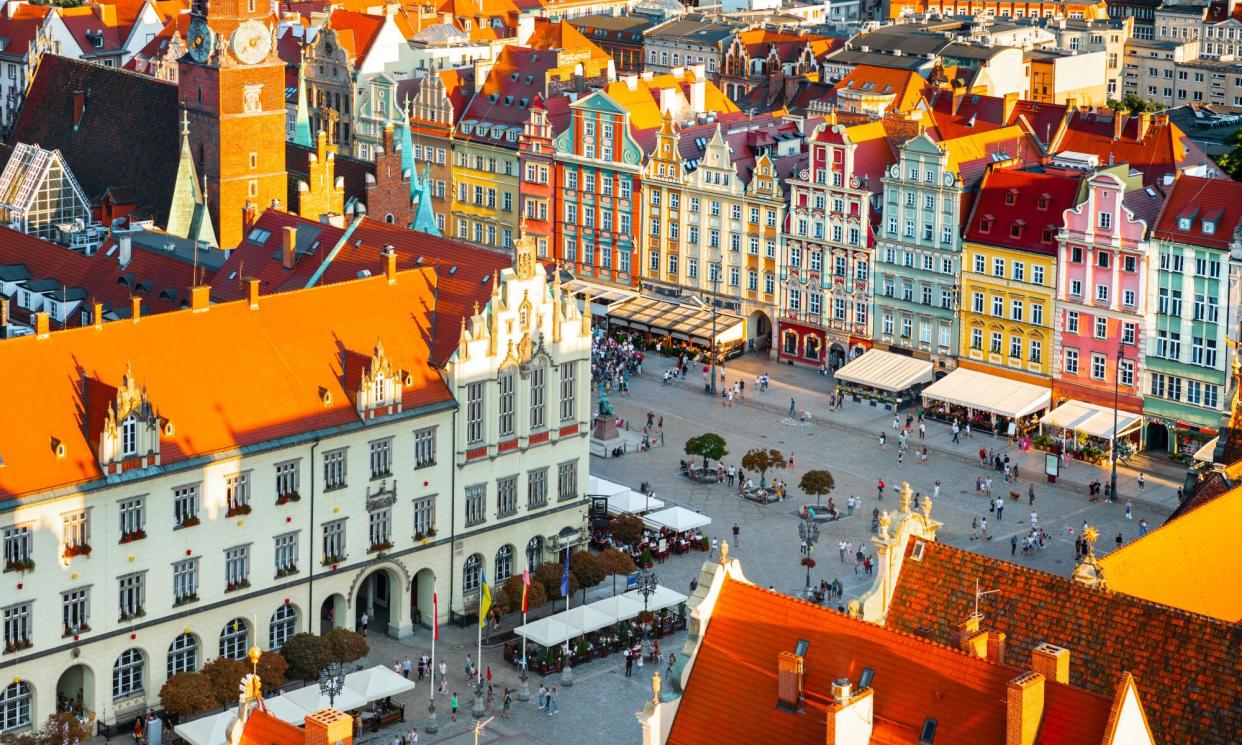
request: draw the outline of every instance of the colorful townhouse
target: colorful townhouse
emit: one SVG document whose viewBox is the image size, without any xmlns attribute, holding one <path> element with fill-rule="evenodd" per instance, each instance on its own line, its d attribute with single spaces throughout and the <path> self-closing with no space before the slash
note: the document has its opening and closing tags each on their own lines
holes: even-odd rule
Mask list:
<svg viewBox="0 0 1242 745">
<path fill-rule="evenodd" d="M 1242 250 L 1238 232 L 1242 218 L 1242 183 L 1182 175 L 1175 180 L 1152 234 L 1157 267 L 1148 302 L 1155 304 L 1147 339 L 1144 408 L 1147 448 L 1190 456 L 1215 435 L 1228 399 L 1229 342 L 1233 337 L 1228 328 L 1226 302 L 1230 255 Z"/>
<path fill-rule="evenodd" d="M 1058 242 L 1064 212 L 1075 205 L 1080 174 L 1018 170 L 999 163 L 988 170 L 981 183 L 963 237 L 961 280 L 962 291 L 960 366 L 1049 388 L 1051 381 Z"/>
<path fill-rule="evenodd" d="M 449 235 L 451 212 L 454 192 L 453 173 L 454 129 L 466 108 L 474 80 L 473 69 L 430 71 L 421 77 L 409 98 L 401 102 L 407 110 L 413 163 L 419 182 L 425 182 L 430 195 L 437 228 L 442 235 Z"/>
<path fill-rule="evenodd" d="M 1128 164 L 1098 171 L 1084 178 L 1077 205 L 1065 211 L 1058 239 L 1056 293 L 1056 323 L 1052 402 L 1056 405 L 1072 400 L 1112 409 L 1115 400 L 1119 410 L 1143 414 L 1143 384 L 1151 281 L 1155 276 L 1156 254 L 1147 239 L 1149 223 L 1158 213 L 1162 198 L 1156 189 L 1143 189 L 1140 176 L 1130 173 Z"/>
<path fill-rule="evenodd" d="M 546 101 L 539 95 L 531 102 L 528 119 L 519 138 L 519 207 L 522 232 L 534 241 L 539 258 L 548 260 L 553 238 L 557 204 L 556 196 L 554 134 L 568 124 L 569 98 L 562 96 L 554 97 Z"/>
<path fill-rule="evenodd" d="M 881 121 L 849 127 L 832 119 L 816 128 L 810 139 L 808 164 L 789 177 L 790 215 L 785 225 L 780 273 L 783 307 L 780 315 L 778 359 L 837 369 L 872 345 L 874 222 L 878 216 L 883 175 L 896 159 L 896 153 Z"/>
<path fill-rule="evenodd" d="M 804 141 L 798 124 L 767 115 L 751 120 L 731 114 L 723 121 L 680 127 L 668 115 L 652 139 L 647 132 L 638 135 L 648 155 L 643 174 L 642 224 L 646 229 L 641 276 L 641 289 L 671 296 L 693 295 L 714 303 L 722 310 L 747 318 L 745 344 L 750 350 L 770 347 L 777 305 L 776 277 L 780 226 L 784 220 L 785 198 L 781 180 L 802 162 Z"/>
</svg>

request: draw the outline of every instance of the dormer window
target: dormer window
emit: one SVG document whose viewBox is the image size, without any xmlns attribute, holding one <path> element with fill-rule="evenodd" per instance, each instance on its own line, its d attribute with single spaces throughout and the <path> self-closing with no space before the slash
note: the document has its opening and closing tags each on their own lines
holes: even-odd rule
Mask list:
<svg viewBox="0 0 1242 745">
<path fill-rule="evenodd" d="M 1214 222 L 1206 220 L 1202 222 L 1202 230 L 1203 234 L 1207 235 L 1211 235 L 1215 233 L 1216 226 Z"/>
<path fill-rule="evenodd" d="M 1189 231 L 1191 227 L 1191 219 L 1187 217 L 1183 217 L 1178 219 L 1178 229 L 1184 231 Z"/>
<path fill-rule="evenodd" d="M 1049 196 L 1046 194 L 1041 194 L 1037 200 L 1037 209 L 1040 211 L 1047 211 L 1049 204 Z"/>
<path fill-rule="evenodd" d="M 1042 235 L 1041 242 L 1045 244 L 1049 244 L 1053 242 L 1054 232 L 1054 228 L 1050 226 L 1044 228 Z"/>
<path fill-rule="evenodd" d="M 122 421 L 121 430 L 122 457 L 128 458 L 137 455 L 137 431 L 138 425 L 136 416 L 131 414 Z"/>
<path fill-rule="evenodd" d="M 1011 224 L 1010 233 L 1010 237 L 1017 238 L 1021 236 L 1025 223 L 1021 220 L 1016 220 Z"/>
<path fill-rule="evenodd" d="M 1018 191 L 1017 189 L 1011 189 L 1006 192 L 1005 198 L 1005 204 L 1009 206 L 1013 206 L 1017 203 Z"/>
<path fill-rule="evenodd" d="M 986 215 L 981 219 L 979 228 L 981 233 L 990 233 L 992 225 L 993 219 L 991 215 Z"/>
</svg>

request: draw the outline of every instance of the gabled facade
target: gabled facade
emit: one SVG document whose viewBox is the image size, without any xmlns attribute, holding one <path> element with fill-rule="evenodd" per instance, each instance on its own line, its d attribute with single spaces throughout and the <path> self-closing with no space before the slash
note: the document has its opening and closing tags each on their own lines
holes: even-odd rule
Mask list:
<svg viewBox="0 0 1242 745">
<path fill-rule="evenodd" d="M 780 359 L 836 369 L 871 346 L 873 323 L 874 226 L 882 187 L 880 177 L 895 160 L 882 122 L 849 127 L 835 123 L 835 117 L 812 134 L 807 166 L 789 179 L 791 211 L 786 223 L 780 272 L 783 305 L 780 315 L 778 355 Z"/>
<path fill-rule="evenodd" d="M 841 44 L 830 38 L 811 34 L 798 34 L 766 28 L 758 28 L 740 32 L 730 41 L 725 51 L 717 84 L 732 101 L 743 98 L 764 81 L 811 76 L 818 76 L 820 69 L 819 59 Z"/>
<path fill-rule="evenodd" d="M 625 286 L 638 284 L 634 266 L 640 246 L 636 230 L 646 233 L 656 228 L 640 226 L 640 183 L 643 154 L 631 131 L 629 112 L 602 90 L 571 103 L 569 123 L 566 130 L 557 135 L 554 143 L 559 204 L 553 243 L 553 256 L 575 274 Z"/>
<path fill-rule="evenodd" d="M 416 93 L 409 100 L 408 122 L 411 136 L 413 161 L 428 184 L 431 195 L 433 211 L 441 234 L 448 235 L 451 224 L 453 194 L 454 126 L 465 107 L 468 93 L 464 88 L 462 71 L 435 72 L 431 71 L 422 78 Z"/>
<path fill-rule="evenodd" d="M 1086 177 L 1078 205 L 1064 211 L 1064 225 L 1058 236 L 1053 400 L 1071 399 L 1112 407 L 1114 387 L 1118 406 L 1125 411 L 1143 413 L 1143 388 L 1150 313 L 1151 282 L 1156 276 L 1157 255 L 1147 239 L 1148 225 L 1123 203 L 1130 188 L 1125 170 L 1109 169 Z"/>
<path fill-rule="evenodd" d="M 531 104 L 529 117 L 519 138 L 519 166 L 520 170 L 519 201 L 520 220 L 526 235 L 535 241 L 538 256 L 542 259 L 549 259 L 554 237 L 558 201 L 557 170 L 554 160 L 553 128 L 548 110 L 541 96 L 537 96 Z M 563 107 L 567 102 L 563 99 L 555 99 L 557 107 Z"/>
</svg>

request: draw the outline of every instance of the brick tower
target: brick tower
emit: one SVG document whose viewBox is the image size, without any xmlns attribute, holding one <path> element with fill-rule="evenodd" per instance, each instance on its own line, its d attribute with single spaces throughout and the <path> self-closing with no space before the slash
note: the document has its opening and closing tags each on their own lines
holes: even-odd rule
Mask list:
<svg viewBox="0 0 1242 745">
<path fill-rule="evenodd" d="M 286 204 L 288 196 L 285 153 L 285 69 L 275 49 L 273 4 L 262 0 L 194 0 L 187 38 L 188 53 L 179 61 L 179 96 L 188 113 L 192 153 L 206 182 L 208 204 L 222 249 L 236 247 L 243 237 L 250 221 L 273 203 Z"/>
</svg>

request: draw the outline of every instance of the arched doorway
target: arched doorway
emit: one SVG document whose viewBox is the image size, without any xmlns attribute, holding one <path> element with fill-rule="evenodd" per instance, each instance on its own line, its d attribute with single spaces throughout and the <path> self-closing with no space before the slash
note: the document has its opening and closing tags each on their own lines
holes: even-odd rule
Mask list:
<svg viewBox="0 0 1242 745">
<path fill-rule="evenodd" d="M 830 348 L 829 355 L 829 368 L 835 371 L 844 365 L 846 361 L 846 352 L 844 347 L 838 343 L 833 343 Z"/>
<path fill-rule="evenodd" d="M 361 620 L 364 611 L 368 618 L 368 628 L 397 638 L 410 633 L 409 619 L 404 611 L 403 598 L 405 594 L 402 578 L 392 569 L 381 567 L 368 574 L 358 583 L 350 619 L 357 630 L 362 631 Z"/>
<path fill-rule="evenodd" d="M 88 712 L 94 712 L 94 678 L 93 671 L 84 664 L 79 663 L 67 668 L 59 677 L 56 688 L 57 702 L 57 711 L 67 711 L 90 718 Z"/>
<path fill-rule="evenodd" d="M 1169 447 L 1169 431 L 1166 425 L 1156 420 L 1150 420 L 1147 426 L 1146 449 L 1150 452 L 1167 452 Z"/>
<path fill-rule="evenodd" d="M 434 610 L 435 574 L 431 569 L 422 569 L 416 573 L 411 584 L 409 596 L 411 605 L 413 609 L 412 618 L 413 624 L 431 628 Z"/>
<path fill-rule="evenodd" d="M 337 627 L 345 627 L 344 619 L 346 618 L 346 600 L 344 596 L 338 593 L 333 593 L 322 602 L 320 610 L 320 634 L 325 634 Z"/>
<path fill-rule="evenodd" d="M 771 344 L 772 325 L 769 317 L 762 310 L 756 310 L 750 314 L 747 321 L 748 335 L 748 349 L 752 351 L 761 351 L 770 348 Z"/>
</svg>

